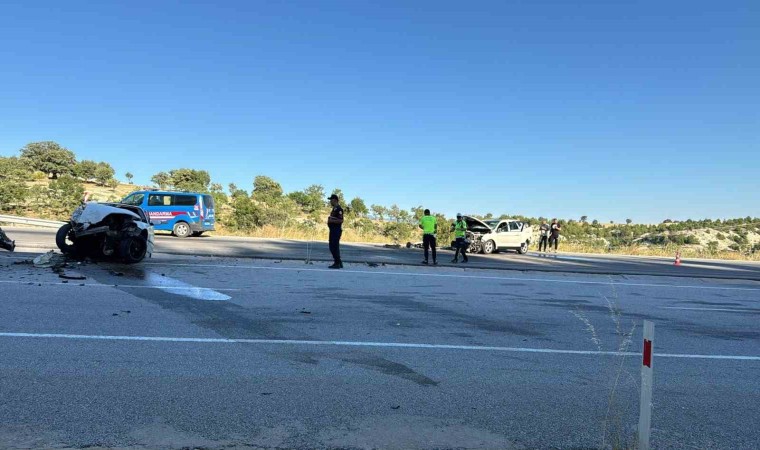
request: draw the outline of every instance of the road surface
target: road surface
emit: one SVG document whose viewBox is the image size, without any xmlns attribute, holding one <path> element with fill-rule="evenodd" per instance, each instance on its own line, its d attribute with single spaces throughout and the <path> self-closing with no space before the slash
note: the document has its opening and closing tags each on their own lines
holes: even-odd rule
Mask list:
<svg viewBox="0 0 760 450">
<path fill-rule="evenodd" d="M 760 283 L 754 281 L 631 275 L 626 276 L 351 264 L 339 272 L 299 261 L 159 255 L 140 265 L 85 264 L 69 268 L 87 278 L 63 280 L 51 271 L 22 263 L 33 255 L 0 253 L 0 448 L 433 448 L 597 448 L 616 443 L 631 445 L 637 422 L 642 319 L 655 321 L 653 448 L 754 449 L 760 440 L 760 329 Z"/>
<path fill-rule="evenodd" d="M 760 263 L 750 262 L 711 260 L 685 260 L 681 266 L 675 266 L 672 258 L 634 257 L 611 255 L 566 254 L 546 256 L 533 252 L 525 255 L 509 252 L 491 255 L 473 255 L 468 267 L 477 268 L 622 275 L 642 275 L 684 277 L 707 277 L 735 279 L 760 280 Z M 166 235 L 157 235 L 156 252 L 165 254 L 182 255 L 213 256 L 299 260 L 327 261 L 331 259 L 327 242 L 314 242 L 226 237 L 208 237 L 181 239 Z M 423 258 L 421 249 L 391 249 L 380 245 L 343 243 L 341 247 L 344 262 L 370 262 L 397 265 L 419 264 Z M 22 247 L 42 250 L 55 248 L 55 229 L 8 228 L 7 233 Z M 439 262 L 442 266 L 452 266 L 453 251 L 441 250 Z"/>
</svg>

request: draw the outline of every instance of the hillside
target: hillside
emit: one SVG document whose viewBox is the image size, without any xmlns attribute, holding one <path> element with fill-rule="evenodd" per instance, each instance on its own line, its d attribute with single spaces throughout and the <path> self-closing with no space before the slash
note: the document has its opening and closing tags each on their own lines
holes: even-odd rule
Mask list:
<svg viewBox="0 0 760 450">
<path fill-rule="evenodd" d="M 250 192 L 231 183 L 226 190 L 204 170 L 181 168 L 155 174 L 151 179 L 153 185 L 163 189 L 205 192 L 213 196 L 216 204 L 217 234 L 290 239 L 325 240 L 328 233 L 325 220 L 329 212 L 326 201 L 328 193 L 321 185 L 311 185 L 302 190 L 285 193 L 277 181 L 262 175 L 254 176 Z M 624 224 L 602 224 L 583 215 L 580 220 L 570 219 L 562 220 L 561 251 L 667 256 L 672 257 L 678 250 L 686 257 L 760 260 L 760 218 L 749 217 L 726 220 L 689 220 L 682 222 L 666 220 L 659 224 L 637 224 L 629 220 Z M 118 201 L 141 186 L 117 181 L 112 167 L 106 162 L 78 161 L 74 153 L 53 142 L 36 142 L 21 148 L 21 157 L 0 157 L 0 213 L 66 220 L 80 202 L 84 191 L 91 191 L 96 201 Z M 345 198 L 340 188 L 329 191 L 340 198 L 346 213 L 343 237 L 345 241 L 401 244 L 421 239 L 417 225 L 424 207 L 419 206 L 405 210 L 397 206 L 367 205 L 361 197 Z M 445 247 L 452 238 L 450 227 L 452 219 L 438 214 L 438 244 Z M 537 226 L 544 218 L 527 217 L 511 214 L 483 214 L 483 218 L 516 218 L 534 226 L 534 242 L 537 241 Z M 133 174 L 126 173 L 129 180 Z"/>
</svg>

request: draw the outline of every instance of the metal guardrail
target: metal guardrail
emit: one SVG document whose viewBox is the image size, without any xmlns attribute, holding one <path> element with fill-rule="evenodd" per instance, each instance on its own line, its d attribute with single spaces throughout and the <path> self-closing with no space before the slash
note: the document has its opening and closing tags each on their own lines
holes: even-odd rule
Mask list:
<svg viewBox="0 0 760 450">
<path fill-rule="evenodd" d="M 65 222 L 32 218 L 14 216 L 0 215 L 0 223 L 7 223 L 28 225 L 49 228 L 58 228 L 62 226 Z"/>
</svg>

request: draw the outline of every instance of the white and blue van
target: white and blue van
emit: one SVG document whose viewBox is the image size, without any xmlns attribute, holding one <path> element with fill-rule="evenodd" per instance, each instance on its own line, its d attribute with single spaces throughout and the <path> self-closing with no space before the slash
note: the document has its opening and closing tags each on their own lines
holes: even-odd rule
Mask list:
<svg viewBox="0 0 760 450">
<path fill-rule="evenodd" d="M 160 191 L 147 190 L 132 192 L 121 202 L 128 205 L 140 206 L 148 215 L 155 230 L 171 231 L 177 237 L 199 236 L 208 231 L 214 231 L 215 220 L 214 201 L 212 195 L 189 192 Z"/>
</svg>

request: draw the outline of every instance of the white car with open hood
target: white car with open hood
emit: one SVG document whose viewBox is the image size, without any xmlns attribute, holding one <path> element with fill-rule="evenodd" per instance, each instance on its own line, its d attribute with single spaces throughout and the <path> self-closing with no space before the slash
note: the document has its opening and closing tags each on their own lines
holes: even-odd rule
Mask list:
<svg viewBox="0 0 760 450">
<path fill-rule="evenodd" d="M 519 220 L 508 219 L 500 220 L 482 220 L 468 216 L 463 217 L 467 224 L 467 239 L 469 242 L 468 252 L 490 254 L 497 251 L 510 250 L 515 250 L 521 254 L 527 253 L 529 248 L 532 236 L 532 229 L 530 225 Z"/>
</svg>

